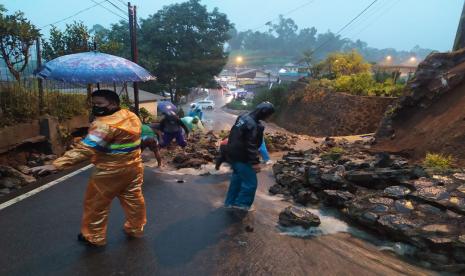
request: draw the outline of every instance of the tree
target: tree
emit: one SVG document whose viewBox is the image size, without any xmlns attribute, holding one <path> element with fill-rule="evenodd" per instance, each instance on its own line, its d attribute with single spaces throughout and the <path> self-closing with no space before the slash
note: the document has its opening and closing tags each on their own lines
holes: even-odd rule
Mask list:
<svg viewBox="0 0 465 276">
<path fill-rule="evenodd" d="M 307 67 L 307 71 L 310 73 L 312 73 L 312 71 L 314 59 L 313 55 L 314 53 L 313 49 L 310 49 L 303 52 L 302 57 L 299 62 L 300 63 L 304 63 Z"/>
<path fill-rule="evenodd" d="M 43 56 L 46 60 L 50 60 L 60 56 L 70 54 L 84 52 L 88 51 L 92 48 L 90 44 L 90 36 L 88 28 L 81 22 L 75 22 L 71 24 L 67 24 L 64 32 L 53 26 L 50 31 L 50 37 L 48 41 L 43 41 Z"/>
<path fill-rule="evenodd" d="M 128 26 L 125 27 L 125 32 L 120 32 L 121 30 L 119 24 L 112 24 L 112 29 L 107 29 L 100 24 L 96 24 L 91 28 L 89 32 L 92 36 L 92 39 L 95 44 L 98 51 L 109 54 L 130 58 L 129 53 L 130 55 L 129 35 Z M 125 34 L 127 34 L 126 39 L 120 39 L 120 37 L 125 37 Z M 126 44 L 125 41 L 129 41 Z"/>
<path fill-rule="evenodd" d="M 275 24 L 268 23 L 267 25 L 270 27 L 269 32 L 271 34 L 275 34 L 277 39 L 278 45 L 274 45 L 277 46 L 282 50 L 288 53 L 290 49 L 294 49 L 294 45 L 290 45 L 296 40 L 297 36 L 296 31 L 298 30 L 298 26 L 295 23 L 291 18 L 286 18 L 280 14 L 279 19 L 279 23 Z"/>
<path fill-rule="evenodd" d="M 22 12 L 18 11 L 11 15 L 6 15 L 7 10 L 0 4 L 0 51 L 8 69 L 18 82 L 21 77 L 21 73 L 25 70 L 29 62 L 30 56 L 30 49 L 36 39 L 40 37 L 39 30 L 28 20 L 24 16 Z"/>
<path fill-rule="evenodd" d="M 113 43 L 118 45 L 118 49 L 115 54 L 119 56 L 123 57 L 127 59 L 131 59 L 131 43 L 128 25 L 127 21 L 121 20 L 117 24 L 112 24 L 108 34 L 108 43 Z M 143 43 L 141 36 L 138 36 L 138 45 L 142 45 Z M 136 27 L 138 28 L 137 32 L 141 32 L 138 26 Z"/>
<path fill-rule="evenodd" d="M 370 73 L 371 65 L 364 60 L 364 58 L 356 51 L 354 50 L 348 53 L 344 53 L 338 52 L 330 54 L 322 63 L 322 67 L 324 68 L 324 72 L 328 78 L 337 78 L 343 76 L 349 76 L 355 74 Z"/>
<path fill-rule="evenodd" d="M 155 73 L 160 83 L 169 91 L 174 102 L 179 102 L 180 97 L 187 94 L 190 88 L 205 85 L 212 82 L 213 78 L 221 72 L 227 61 L 228 54 L 224 52 L 225 43 L 230 39 L 228 32 L 233 28 L 225 14 L 220 13 L 216 7 L 212 12 L 208 12 L 205 6 L 201 5 L 199 0 L 192 0 L 183 3 L 166 6 L 161 10 L 142 21 L 141 28 L 140 58 L 143 65 Z"/>
</svg>

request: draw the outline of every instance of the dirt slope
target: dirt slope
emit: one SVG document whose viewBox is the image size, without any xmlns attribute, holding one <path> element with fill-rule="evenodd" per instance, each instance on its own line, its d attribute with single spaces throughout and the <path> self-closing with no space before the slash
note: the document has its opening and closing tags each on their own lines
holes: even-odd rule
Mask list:
<svg viewBox="0 0 465 276">
<path fill-rule="evenodd" d="M 402 153 L 416 160 L 421 160 L 427 152 L 451 154 L 456 158 L 458 165 L 465 165 L 465 50 L 453 53 L 436 53 L 429 56 L 419 67 L 415 77 L 408 85 L 410 91 L 400 102 L 396 110 L 386 117 L 377 133 L 378 143 L 375 150 Z"/>
</svg>

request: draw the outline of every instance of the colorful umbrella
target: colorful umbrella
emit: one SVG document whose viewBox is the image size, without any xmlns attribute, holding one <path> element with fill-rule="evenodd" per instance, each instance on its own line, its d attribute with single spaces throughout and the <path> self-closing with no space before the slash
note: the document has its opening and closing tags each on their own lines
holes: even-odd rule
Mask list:
<svg viewBox="0 0 465 276">
<path fill-rule="evenodd" d="M 36 74 L 39 78 L 56 80 L 65 82 L 89 84 L 96 83 L 101 83 L 142 82 L 156 79 L 147 70 L 135 63 L 126 59 L 117 56 L 101 53 L 96 51 L 92 51 L 62 56 L 54 59 L 46 63 Z"/>
</svg>

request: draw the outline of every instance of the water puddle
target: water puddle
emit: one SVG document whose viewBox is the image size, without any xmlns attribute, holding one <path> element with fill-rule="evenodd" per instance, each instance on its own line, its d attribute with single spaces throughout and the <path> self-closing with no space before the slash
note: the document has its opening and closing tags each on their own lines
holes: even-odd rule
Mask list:
<svg viewBox="0 0 465 276">
<path fill-rule="evenodd" d="M 413 246 L 409 245 L 405 243 L 383 240 L 370 233 L 351 225 L 342 219 L 341 215 L 338 210 L 322 207 L 324 208 L 319 208 L 305 207 L 306 210 L 318 216 L 321 222 L 320 226 L 307 229 L 300 226 L 292 227 L 283 227 L 278 224 L 277 227 L 279 234 L 303 239 L 339 233 L 348 233 L 352 236 L 370 243 L 376 246 L 380 251 L 391 252 L 399 256 L 406 257 L 412 257 L 417 249 Z M 275 196 L 262 194 L 258 194 L 259 197 L 273 203 L 275 209 L 280 211 L 291 204 L 283 196 Z M 274 218 L 274 222 L 276 222 L 276 218 Z"/>
</svg>

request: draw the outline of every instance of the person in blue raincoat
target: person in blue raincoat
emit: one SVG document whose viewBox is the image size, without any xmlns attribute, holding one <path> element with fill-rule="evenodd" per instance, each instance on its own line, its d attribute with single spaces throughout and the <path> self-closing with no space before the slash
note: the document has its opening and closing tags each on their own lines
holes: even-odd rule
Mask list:
<svg viewBox="0 0 465 276">
<path fill-rule="evenodd" d="M 197 104 L 194 103 L 190 105 L 191 108 L 188 115 L 190 117 L 198 117 L 202 122 L 203 118 L 203 112 L 201 106 Z"/>
</svg>

